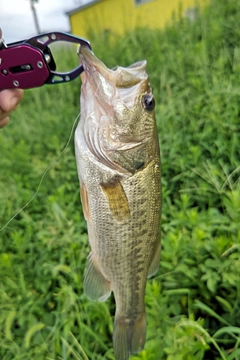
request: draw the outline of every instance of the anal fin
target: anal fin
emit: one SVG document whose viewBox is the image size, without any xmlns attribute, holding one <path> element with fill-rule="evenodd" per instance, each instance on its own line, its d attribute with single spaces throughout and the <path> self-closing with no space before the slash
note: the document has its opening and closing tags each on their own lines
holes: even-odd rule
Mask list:
<svg viewBox="0 0 240 360">
<path fill-rule="evenodd" d="M 83 283 L 85 293 L 91 300 L 98 301 L 104 301 L 110 296 L 111 292 L 111 284 L 102 274 L 93 258 L 92 254 L 91 252 L 88 258 L 88 263 L 84 280 L 84 285 Z"/>
<path fill-rule="evenodd" d="M 155 251 L 155 253 L 149 268 L 148 273 L 148 278 L 154 275 L 158 270 L 160 261 L 161 245 L 160 240 Z"/>
</svg>

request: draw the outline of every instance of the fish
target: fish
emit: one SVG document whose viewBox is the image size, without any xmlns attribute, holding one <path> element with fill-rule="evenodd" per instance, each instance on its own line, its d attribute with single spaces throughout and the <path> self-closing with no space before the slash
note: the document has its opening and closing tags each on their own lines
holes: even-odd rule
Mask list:
<svg viewBox="0 0 240 360">
<path fill-rule="evenodd" d="M 147 60 L 139 61 L 127 67 L 119 66 L 113 70 L 108 68 L 89 48 L 82 46 L 79 52 L 79 57 L 84 69 L 84 75 L 82 79 L 80 100 L 81 116 L 75 132 L 75 152 L 83 213 L 87 223 L 88 237 L 91 250 L 89 256 L 83 285 L 85 293 L 89 299 L 96 301 L 105 301 L 113 291 L 116 306 L 113 337 L 113 347 L 116 360 L 127 360 L 133 354 L 140 352 L 144 347 L 146 336 L 146 314 L 144 300 L 147 278 L 155 274 L 159 268 L 161 245 L 160 236 L 161 200 L 160 150 L 154 110 L 155 101 L 146 71 Z"/>
</svg>

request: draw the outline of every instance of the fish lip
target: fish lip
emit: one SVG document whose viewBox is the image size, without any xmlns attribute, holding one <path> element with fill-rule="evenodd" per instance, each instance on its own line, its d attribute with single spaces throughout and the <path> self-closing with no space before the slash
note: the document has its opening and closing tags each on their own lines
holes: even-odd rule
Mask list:
<svg viewBox="0 0 240 360">
<path fill-rule="evenodd" d="M 99 66 L 100 63 L 102 67 L 107 69 L 107 68 L 103 62 L 96 57 L 91 49 L 89 49 L 89 47 L 82 45 L 84 46 L 81 46 L 78 53 L 79 57 L 82 62 L 87 62 L 85 63 L 91 62 L 92 65 L 95 66 L 93 65 Z"/>
<path fill-rule="evenodd" d="M 87 76 L 96 71 L 102 74 L 103 76 L 108 78 L 110 72 L 111 74 L 112 70 L 108 69 L 103 62 L 99 60 L 89 48 L 85 46 L 81 46 L 78 55 L 79 53 L 79 58 L 83 66 L 85 72 Z"/>
</svg>

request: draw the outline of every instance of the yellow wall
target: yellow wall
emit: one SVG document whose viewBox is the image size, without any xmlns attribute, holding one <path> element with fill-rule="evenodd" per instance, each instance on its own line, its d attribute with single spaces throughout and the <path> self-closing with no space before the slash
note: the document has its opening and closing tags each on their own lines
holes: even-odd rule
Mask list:
<svg viewBox="0 0 240 360">
<path fill-rule="evenodd" d="M 153 0 L 139 6 L 134 5 L 134 0 L 103 0 L 88 7 L 81 9 L 77 13 L 71 14 L 69 16 L 72 33 L 84 37 L 88 37 L 92 32 L 97 33 L 102 33 L 105 31 L 109 31 L 112 33 L 122 34 L 127 30 L 137 27 L 162 28 L 171 18 L 174 10 L 178 14 L 180 3 L 183 16 L 186 9 L 196 6 L 196 1 L 197 0 Z M 198 0 L 197 4 L 202 5 L 209 4 L 210 0 Z"/>
</svg>

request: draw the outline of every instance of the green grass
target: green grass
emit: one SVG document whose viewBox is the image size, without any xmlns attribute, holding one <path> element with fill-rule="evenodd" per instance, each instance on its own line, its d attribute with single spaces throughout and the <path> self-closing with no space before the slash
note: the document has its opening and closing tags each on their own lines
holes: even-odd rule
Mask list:
<svg viewBox="0 0 240 360">
<path fill-rule="evenodd" d="M 142 353 L 130 359 L 135 360 L 178 360 L 223 359 L 234 360 L 240 358 L 240 186 L 239 182 L 240 136 L 240 6 L 238 0 L 217 0 L 194 23 L 176 18 L 163 32 L 140 29 L 117 40 L 90 36 L 94 52 L 110 67 L 129 64 L 144 58 L 148 59 L 148 71 L 157 103 L 156 112 L 161 149 L 163 194 L 162 236 L 163 247 L 160 270 L 156 277 L 148 283 L 146 293 L 148 327 L 146 347 Z M 0 360 L 113 360 L 112 339 L 114 304 L 112 297 L 105 303 L 90 302 L 83 293 L 83 277 L 89 248 L 85 223 L 82 213 L 72 139 L 61 159 L 54 163 L 44 179 L 37 196 L 0 234 Z M 45 170 L 63 150 L 68 140 L 75 119 L 79 112 L 79 80 L 72 83 L 26 91 L 24 99 L 16 112 L 12 114 L 10 124 L 0 131 L 0 221 L 1 228 L 32 197 Z M 74 67 L 76 55 L 65 52 L 63 61 Z"/>
</svg>

